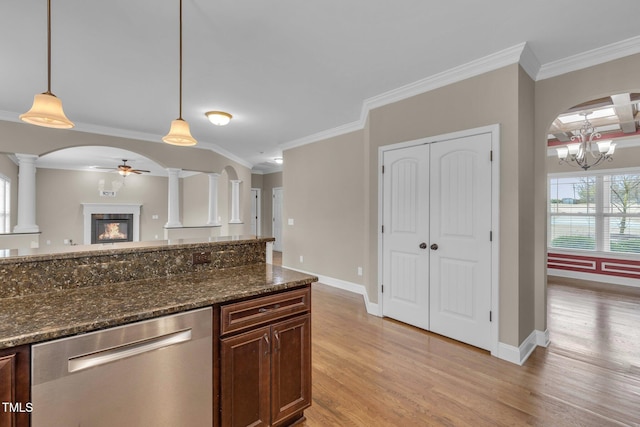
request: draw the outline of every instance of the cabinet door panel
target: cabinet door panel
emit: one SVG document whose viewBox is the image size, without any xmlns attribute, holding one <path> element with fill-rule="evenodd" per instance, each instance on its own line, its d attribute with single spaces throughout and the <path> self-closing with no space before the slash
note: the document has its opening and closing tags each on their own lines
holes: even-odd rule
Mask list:
<svg viewBox="0 0 640 427">
<path fill-rule="evenodd" d="M 270 420 L 269 391 L 270 381 L 270 355 L 271 339 L 269 327 L 265 327 L 253 331 L 221 340 L 221 392 L 222 426 L 268 426 Z"/>
<path fill-rule="evenodd" d="M 300 412 L 311 405 L 311 363 L 310 340 L 310 314 L 272 325 L 272 374 L 271 397 L 272 424 L 277 425 L 283 421 L 288 421 L 287 417 Z"/>
<path fill-rule="evenodd" d="M 14 405 L 13 409 L 5 410 L 5 405 L 0 407 L 0 426 L 17 427 L 28 427 L 30 423 L 30 372 L 30 346 L 25 345 L 19 347 L 0 350 L 0 402 L 12 403 Z"/>
</svg>

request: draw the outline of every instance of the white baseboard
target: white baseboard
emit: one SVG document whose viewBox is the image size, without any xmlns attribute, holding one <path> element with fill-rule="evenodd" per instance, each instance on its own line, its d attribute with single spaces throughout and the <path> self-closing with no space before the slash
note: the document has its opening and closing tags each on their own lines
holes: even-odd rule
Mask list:
<svg viewBox="0 0 640 427">
<path fill-rule="evenodd" d="M 547 275 L 569 278 L 605 283 L 635 287 L 640 287 L 640 281 L 637 279 L 608 275 L 596 274 L 559 269 L 547 268 Z"/>
<path fill-rule="evenodd" d="M 380 317 L 379 306 L 377 303 L 372 303 L 369 299 L 367 291 L 364 285 L 354 283 L 335 278 L 330 277 L 311 272 L 309 272 L 286 266 L 282 266 L 285 268 L 307 274 L 318 276 L 319 282 L 330 286 L 352 292 L 363 296 L 364 301 L 367 313 L 375 316 Z"/>
<path fill-rule="evenodd" d="M 548 330 L 542 331 L 534 330 L 520 346 L 516 347 L 503 343 L 499 343 L 497 357 L 506 361 L 519 365 L 523 364 L 537 346 L 547 347 L 549 343 L 549 334 Z M 363 296 L 364 301 L 368 314 L 381 317 L 379 310 L 379 304 L 370 302 L 367 293 L 366 288 L 362 285 L 306 271 L 285 266 L 285 268 L 307 274 L 318 276 L 319 282 L 330 286 L 358 294 Z"/>
<path fill-rule="evenodd" d="M 506 361 L 522 366 L 537 346 L 547 347 L 549 343 L 549 334 L 548 330 L 542 331 L 534 330 L 523 342 L 519 347 L 513 346 L 500 342 L 499 345 L 497 357 Z"/>
</svg>

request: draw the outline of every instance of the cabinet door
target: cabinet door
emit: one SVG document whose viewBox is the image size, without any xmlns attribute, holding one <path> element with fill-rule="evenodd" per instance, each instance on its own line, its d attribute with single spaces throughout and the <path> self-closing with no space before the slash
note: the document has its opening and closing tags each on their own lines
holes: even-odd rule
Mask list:
<svg viewBox="0 0 640 427">
<path fill-rule="evenodd" d="M 30 423 L 29 414 L 31 407 L 29 402 L 30 396 L 30 346 L 22 346 L 15 348 L 0 350 L 0 402 L 4 402 L 0 409 L 0 426 L 17 427 L 28 427 Z"/>
<path fill-rule="evenodd" d="M 311 404 L 311 372 L 310 315 L 308 314 L 275 324 L 271 327 L 272 333 L 272 373 L 271 398 L 272 424 L 277 425 L 291 420 L 287 417 L 301 412 Z"/>
<path fill-rule="evenodd" d="M 270 360 L 271 342 L 270 327 L 263 327 L 249 332 L 221 340 L 221 398 L 222 426 L 268 426 L 270 421 L 270 407 L 269 403 L 270 387 Z"/>
</svg>

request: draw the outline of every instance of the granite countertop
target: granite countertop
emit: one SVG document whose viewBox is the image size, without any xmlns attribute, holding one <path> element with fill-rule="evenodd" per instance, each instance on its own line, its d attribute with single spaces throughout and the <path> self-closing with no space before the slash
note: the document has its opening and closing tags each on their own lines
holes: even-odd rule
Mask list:
<svg viewBox="0 0 640 427">
<path fill-rule="evenodd" d="M 264 263 L 228 268 L 195 272 L 154 279 L 145 279 L 98 286 L 60 290 L 32 295 L 0 299 L 0 349 L 39 342 L 120 325 L 146 319 L 278 291 L 307 285 L 318 280 L 316 277 Z"/>
<path fill-rule="evenodd" d="M 77 245 L 23 249 L 0 250 L 0 264 L 20 262 L 29 262 L 45 260 L 74 258 L 114 254 L 124 255 L 183 248 L 196 247 L 203 244 L 220 245 L 235 244 L 240 245 L 248 243 L 265 242 L 273 242 L 276 238 L 248 235 L 239 235 L 235 236 L 226 236 L 203 238 L 146 241 L 136 242 L 126 242 L 84 245 Z"/>
</svg>

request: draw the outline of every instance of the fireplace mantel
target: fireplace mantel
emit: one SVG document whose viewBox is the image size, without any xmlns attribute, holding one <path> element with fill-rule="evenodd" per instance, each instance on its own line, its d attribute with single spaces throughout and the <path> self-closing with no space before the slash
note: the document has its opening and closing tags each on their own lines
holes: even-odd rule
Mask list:
<svg viewBox="0 0 640 427">
<path fill-rule="evenodd" d="M 129 204 L 107 203 L 82 203 L 84 218 L 84 244 L 87 245 L 91 244 L 91 222 L 92 214 L 133 214 L 133 241 L 140 241 L 140 214 L 141 204 Z"/>
</svg>

